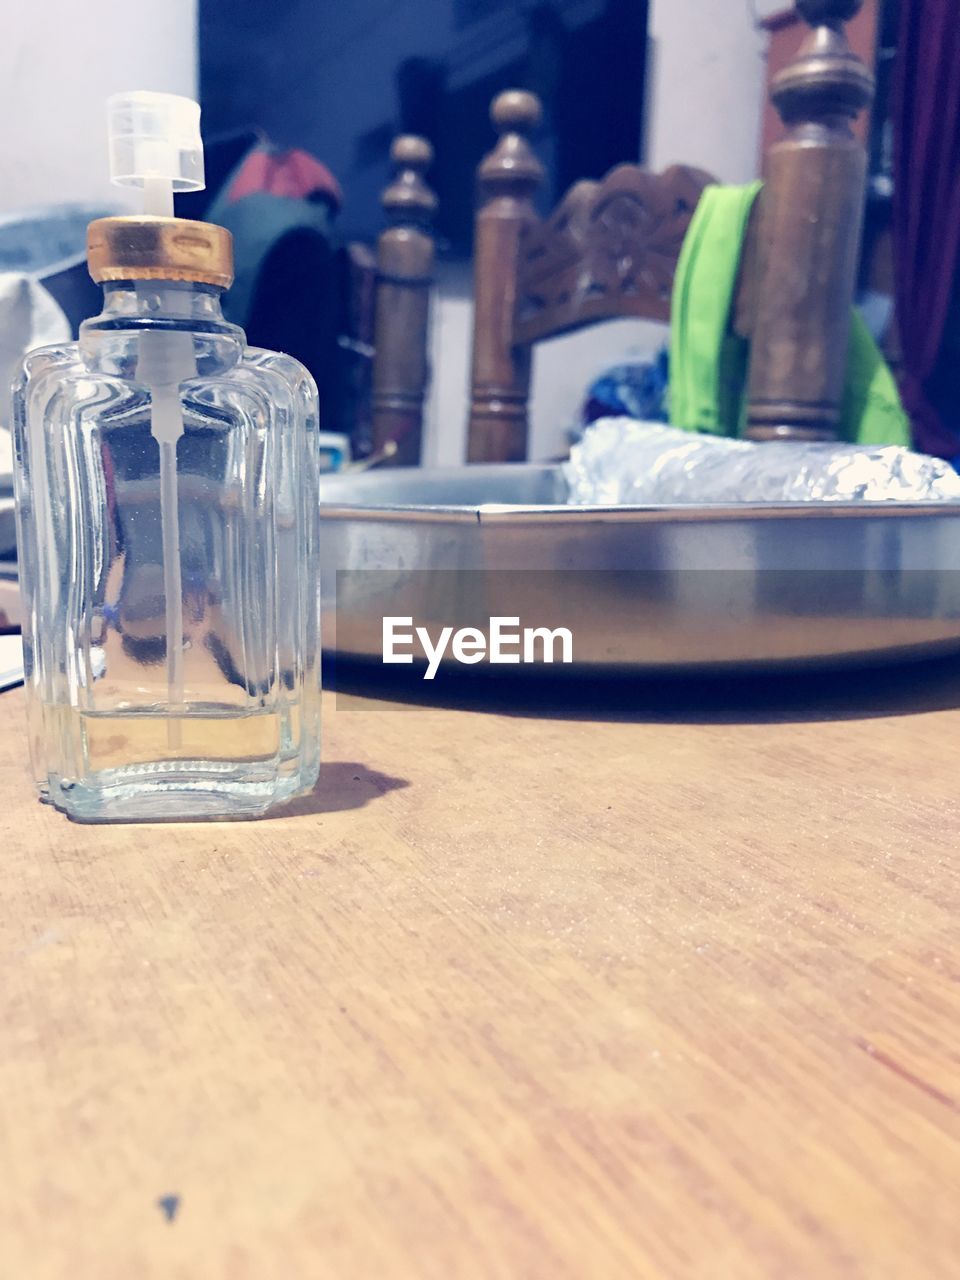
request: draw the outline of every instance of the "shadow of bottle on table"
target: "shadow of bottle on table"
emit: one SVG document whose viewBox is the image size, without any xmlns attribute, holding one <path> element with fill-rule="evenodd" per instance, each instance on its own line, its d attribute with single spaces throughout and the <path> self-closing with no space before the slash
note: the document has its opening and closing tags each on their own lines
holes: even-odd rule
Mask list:
<svg viewBox="0 0 960 1280">
<path fill-rule="evenodd" d="M 359 809 L 393 791 L 406 788 L 410 785 L 408 780 L 379 772 L 357 762 L 335 761 L 321 764 L 319 780 L 311 792 L 290 801 L 267 814 L 266 820 L 328 814 Z"/>
</svg>

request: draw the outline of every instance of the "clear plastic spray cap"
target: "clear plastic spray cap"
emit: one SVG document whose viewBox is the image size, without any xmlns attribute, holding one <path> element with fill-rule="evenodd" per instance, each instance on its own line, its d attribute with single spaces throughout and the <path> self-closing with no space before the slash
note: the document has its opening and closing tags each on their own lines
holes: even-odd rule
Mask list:
<svg viewBox="0 0 960 1280">
<path fill-rule="evenodd" d="M 111 180 L 117 185 L 144 188 L 144 213 L 171 216 L 173 191 L 195 191 L 205 187 L 199 104 L 188 98 L 170 94 L 145 91 L 116 93 L 108 101 L 109 141 Z"/>
</svg>

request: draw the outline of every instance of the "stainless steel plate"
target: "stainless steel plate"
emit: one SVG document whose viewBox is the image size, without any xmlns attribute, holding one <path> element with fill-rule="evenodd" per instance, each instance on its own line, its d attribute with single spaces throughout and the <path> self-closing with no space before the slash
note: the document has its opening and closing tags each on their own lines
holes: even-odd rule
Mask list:
<svg viewBox="0 0 960 1280">
<path fill-rule="evenodd" d="M 343 656 L 381 661 L 383 616 L 408 616 L 429 625 L 480 626 L 489 616 L 520 617 L 523 626 L 567 627 L 573 631 L 575 669 L 629 672 L 706 669 L 762 669 L 877 662 L 960 650 L 960 505 L 937 503 L 742 505 L 718 507 L 571 507 L 564 505 L 564 483 L 558 467 L 510 464 L 449 470 L 393 470 L 323 479 L 321 512 L 325 647 Z M 508 674 L 530 668 L 497 667 Z"/>
</svg>

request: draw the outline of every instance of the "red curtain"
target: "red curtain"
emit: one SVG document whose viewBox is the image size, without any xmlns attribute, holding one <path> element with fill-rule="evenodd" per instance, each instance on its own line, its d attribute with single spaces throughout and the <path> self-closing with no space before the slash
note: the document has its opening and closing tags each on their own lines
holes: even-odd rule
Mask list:
<svg viewBox="0 0 960 1280">
<path fill-rule="evenodd" d="M 897 313 L 904 358 L 902 390 L 905 407 L 913 420 L 915 445 L 923 451 L 954 459 L 960 452 L 960 379 L 949 347 L 957 341 L 955 302 L 960 261 L 960 8 L 956 0 L 901 0 L 893 117 L 895 147 L 894 238 Z"/>
</svg>

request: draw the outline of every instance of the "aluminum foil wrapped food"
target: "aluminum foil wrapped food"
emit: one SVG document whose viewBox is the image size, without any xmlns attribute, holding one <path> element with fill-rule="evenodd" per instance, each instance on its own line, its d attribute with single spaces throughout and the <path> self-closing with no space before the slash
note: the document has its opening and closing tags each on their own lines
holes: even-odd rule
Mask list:
<svg viewBox="0 0 960 1280">
<path fill-rule="evenodd" d="M 960 500 L 960 477 L 948 462 L 898 447 L 786 442 L 755 443 L 687 432 L 663 425 L 609 417 L 589 426 L 565 466 L 569 503 L 579 505 L 721 504 L 733 502 L 776 503 L 814 501 L 831 502 Z"/>
</svg>

